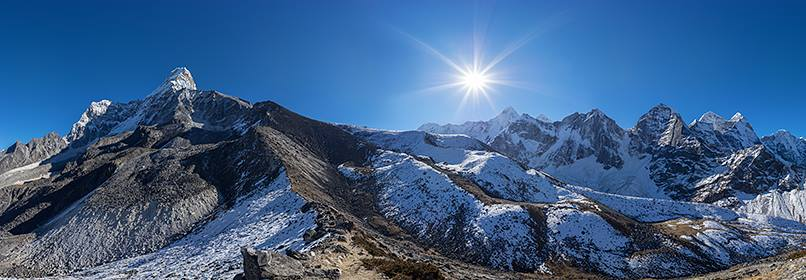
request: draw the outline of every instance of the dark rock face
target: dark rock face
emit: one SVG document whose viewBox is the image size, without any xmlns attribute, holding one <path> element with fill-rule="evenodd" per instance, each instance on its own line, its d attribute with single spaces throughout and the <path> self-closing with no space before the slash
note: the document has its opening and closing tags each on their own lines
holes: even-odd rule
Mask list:
<svg viewBox="0 0 806 280">
<path fill-rule="evenodd" d="M 684 138 L 691 136 L 691 133 L 680 115 L 675 112 L 668 106 L 661 104 L 654 107 L 640 118 L 634 129 L 631 130 L 631 145 L 638 153 L 650 153 L 659 148 L 665 146 L 669 146 L 676 147 L 681 145 Z"/>
<path fill-rule="evenodd" d="M 568 130 L 577 131 L 582 139 L 591 144 L 581 148 L 576 148 L 577 151 L 575 157 L 568 149 L 562 150 L 566 152 L 558 154 L 558 158 L 566 160 L 572 160 L 581 159 L 589 156 L 594 155 L 597 161 L 602 164 L 606 168 L 621 168 L 624 162 L 618 151 L 620 147 L 622 138 L 625 134 L 624 130 L 617 125 L 614 120 L 608 117 L 600 110 L 595 109 L 590 112 L 585 114 L 574 114 L 562 120 L 561 127 L 567 127 Z M 562 147 L 572 147 L 572 142 L 568 141 Z"/>
<path fill-rule="evenodd" d="M 698 182 L 711 175 L 714 169 L 719 167 L 719 162 L 716 157 L 708 156 L 714 154 L 695 139 L 697 138 L 688 137 L 677 146 L 666 146 L 654 149 L 650 163 L 648 168 L 652 179 L 657 185 L 662 187 L 665 192 L 673 199 L 687 200 L 693 196 L 695 191 L 693 186 Z"/>
<path fill-rule="evenodd" d="M 265 251 L 244 247 L 241 251 L 243 258 L 244 273 L 235 277 L 235 279 L 256 280 L 281 280 L 314 279 L 340 279 L 341 272 L 337 269 L 322 269 L 312 268 L 301 261 L 273 251 Z"/>
<path fill-rule="evenodd" d="M 0 153 L 0 174 L 15 168 L 21 167 L 30 164 L 45 160 L 57 154 L 67 146 L 67 142 L 55 133 L 52 132 L 41 138 L 36 138 L 25 144 L 18 142 L 9 147 L 2 153 Z"/>
</svg>

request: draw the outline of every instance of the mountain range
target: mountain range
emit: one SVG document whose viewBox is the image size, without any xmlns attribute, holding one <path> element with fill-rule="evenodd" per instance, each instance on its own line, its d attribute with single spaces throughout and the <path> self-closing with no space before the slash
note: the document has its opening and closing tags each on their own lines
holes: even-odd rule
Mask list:
<svg viewBox="0 0 806 280">
<path fill-rule="evenodd" d="M 507 156 L 531 168 L 542 170 L 564 181 L 605 192 L 632 196 L 709 203 L 750 213 L 774 215 L 803 222 L 806 218 L 804 190 L 806 174 L 806 139 L 795 136 L 784 130 L 759 138 L 746 118 L 738 112 L 728 120 L 710 111 L 687 124 L 680 115 L 667 105 L 661 104 L 652 108 L 639 119 L 633 128 L 624 129 L 597 108 L 587 113 L 575 113 L 555 122 L 518 113 L 510 107 L 489 121 L 469 122 L 459 125 L 424 124 L 418 130 L 443 134 L 462 134 L 478 139 Z"/>
<path fill-rule="evenodd" d="M 727 120 L 710 113 L 687 125 L 671 108 L 661 105 L 652 109 L 631 129 L 623 129 L 599 110 L 574 114 L 556 122 L 520 114 L 509 108 L 492 120 L 453 125 L 428 124 L 415 131 L 393 131 L 322 122 L 301 116 L 271 101 L 253 103 L 215 91 L 199 90 L 189 70 L 178 67 L 151 93 L 142 99 L 123 103 L 105 100 L 92 102 L 64 138 L 52 133 L 24 144 L 18 142 L 0 154 L 0 277 L 18 278 L 37 277 L 100 279 L 575 279 L 684 277 L 713 271 L 803 248 L 806 229 L 803 219 L 804 140 L 783 132 L 759 139 L 741 114 Z"/>
</svg>

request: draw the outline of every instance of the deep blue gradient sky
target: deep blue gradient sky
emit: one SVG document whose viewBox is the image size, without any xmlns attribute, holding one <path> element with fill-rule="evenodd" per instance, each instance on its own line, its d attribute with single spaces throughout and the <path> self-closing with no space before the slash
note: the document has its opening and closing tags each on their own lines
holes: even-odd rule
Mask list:
<svg viewBox="0 0 806 280">
<path fill-rule="evenodd" d="M 689 121 L 710 110 L 728 117 L 740 110 L 762 135 L 784 128 L 806 137 L 806 7 L 803 1 L 519 1 L 372 1 L 216 1 L 212 2 L 166 1 L 21 1 L 0 3 L 0 145 L 7 146 L 17 139 L 25 141 L 54 130 L 64 135 L 91 101 L 106 99 L 121 102 L 144 97 L 157 87 L 174 66 L 188 66 L 201 89 L 214 89 L 252 101 L 272 100 L 302 114 L 321 120 L 393 129 L 413 129 L 425 122 L 453 122 L 489 118 L 508 105 L 532 115 L 543 113 L 555 120 L 574 112 L 600 108 L 625 127 L 632 127 L 637 118 L 655 104 L 663 102 L 677 109 Z M 496 109 L 482 102 L 457 110 L 461 95 L 457 90 L 421 91 L 453 73 L 450 68 L 413 42 L 405 33 L 428 43 L 454 59 L 468 59 L 472 53 L 474 26 L 487 26 L 485 52 L 490 57 L 529 33 L 539 29 L 536 37 L 495 68 L 503 77 L 529 84 L 528 88 L 497 88 L 492 95 Z"/>
</svg>

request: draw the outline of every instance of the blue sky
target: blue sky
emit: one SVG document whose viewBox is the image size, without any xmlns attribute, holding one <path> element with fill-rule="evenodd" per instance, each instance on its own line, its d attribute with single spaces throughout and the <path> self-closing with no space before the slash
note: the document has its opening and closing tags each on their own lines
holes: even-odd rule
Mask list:
<svg viewBox="0 0 806 280">
<path fill-rule="evenodd" d="M 321 120 L 393 129 L 413 129 L 425 122 L 453 122 L 489 118 L 507 106 L 534 115 L 542 113 L 556 120 L 573 112 L 600 108 L 625 127 L 631 127 L 642 113 L 658 102 L 671 105 L 689 121 L 710 110 L 728 117 L 740 110 L 762 135 L 783 128 L 805 137 L 806 71 L 806 7 L 803 1 L 489 1 L 372 1 L 160 1 L 20 1 L 0 4 L 0 132 L 1 146 L 56 131 L 64 135 L 91 101 L 106 99 L 122 102 L 147 96 L 175 66 L 188 66 L 201 89 L 214 89 L 252 101 L 272 100 L 302 114 Z M 495 87 L 491 95 L 494 106 L 479 101 L 458 109 L 462 94 L 456 89 L 422 91 L 452 76 L 453 70 L 404 34 L 420 39 L 455 60 L 467 60 L 472 56 L 474 34 L 485 34 L 484 54 L 489 58 L 530 33 L 536 36 L 493 69 L 498 76 L 527 85 L 523 88 Z"/>
</svg>

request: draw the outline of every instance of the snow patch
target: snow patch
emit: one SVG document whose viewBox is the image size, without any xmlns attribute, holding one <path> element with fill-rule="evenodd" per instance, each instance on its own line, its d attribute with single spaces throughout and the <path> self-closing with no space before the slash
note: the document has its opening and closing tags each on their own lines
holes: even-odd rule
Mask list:
<svg viewBox="0 0 806 280">
<path fill-rule="evenodd" d="M 302 212 L 301 209 L 305 202 L 300 196 L 291 191 L 291 184 L 285 172 L 281 172 L 278 178 L 262 186 L 250 195 L 241 199 L 231 208 L 220 213 L 212 220 L 197 230 L 157 252 L 111 263 L 80 273 L 76 276 L 98 279 L 118 278 L 123 279 L 154 279 L 167 277 L 189 279 L 231 279 L 242 270 L 242 260 L 239 249 L 243 246 L 252 246 L 259 249 L 281 251 L 287 248 L 304 251 L 305 245 L 302 239 L 303 233 L 316 226 L 314 211 Z"/>
</svg>

